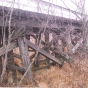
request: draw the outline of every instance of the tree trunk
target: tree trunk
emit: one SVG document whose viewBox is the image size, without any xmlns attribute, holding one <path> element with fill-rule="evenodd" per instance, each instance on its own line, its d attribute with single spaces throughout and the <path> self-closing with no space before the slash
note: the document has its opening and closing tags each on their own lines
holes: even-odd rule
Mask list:
<svg viewBox="0 0 88 88">
<path fill-rule="evenodd" d="M 0 78 L 1 80 L 2 68 L 2 57 L 0 55 Z"/>
</svg>

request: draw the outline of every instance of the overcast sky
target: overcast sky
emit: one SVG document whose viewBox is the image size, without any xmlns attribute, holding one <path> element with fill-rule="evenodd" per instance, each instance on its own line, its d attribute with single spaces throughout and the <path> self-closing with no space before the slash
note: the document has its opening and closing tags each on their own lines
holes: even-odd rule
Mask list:
<svg viewBox="0 0 88 88">
<path fill-rule="evenodd" d="M 48 4 L 41 3 L 41 0 L 19 0 L 15 0 L 15 2 L 14 7 L 17 8 L 25 10 L 32 11 L 36 12 L 43 13 L 47 14 L 60 16 L 70 18 L 68 17 L 75 19 L 73 18 L 77 18 L 74 14 L 66 10 L 62 10 L 61 8 L 56 7 L 51 4 L 52 5 L 46 5 Z M 84 0 L 42 0 L 42 1 L 49 2 L 62 7 L 68 8 L 75 11 L 79 11 L 77 12 L 82 11 L 80 10 L 84 7 L 82 7 L 83 3 L 82 1 L 84 1 Z M 0 5 L 4 5 L 5 6 L 10 7 L 12 3 L 10 2 L 14 0 L 0 0 Z M 86 14 L 88 10 L 88 8 L 87 10 L 88 6 L 87 8 L 88 4 L 88 0 L 85 0 L 85 3 L 85 7 L 84 5 L 85 9 Z M 38 3 L 37 1 L 38 1 L 40 2 Z"/>
</svg>

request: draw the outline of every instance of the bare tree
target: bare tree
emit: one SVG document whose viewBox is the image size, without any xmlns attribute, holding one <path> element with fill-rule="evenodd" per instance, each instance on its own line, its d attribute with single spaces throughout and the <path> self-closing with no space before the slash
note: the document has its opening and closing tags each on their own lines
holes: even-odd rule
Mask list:
<svg viewBox="0 0 88 88">
<path fill-rule="evenodd" d="M 7 62 L 8 58 L 7 59 L 8 53 L 8 51 L 7 53 L 9 46 L 10 48 L 11 36 L 11 22 L 12 16 L 14 5 L 15 0 L 12 1 L 11 11 L 9 17 L 9 26 L 8 24 L 9 28 L 8 31 L 9 31 L 8 44 L 7 48 L 6 49 L 5 58 L 3 66 L 3 68 L 1 76 L 1 83 L 3 80 L 3 75 L 5 74 Z M 3 45 L 7 45 L 5 43 L 5 41 Z M 5 30 L 4 32 L 4 37 L 5 35 Z M 5 39 L 5 37 L 3 41 L 7 40 Z"/>
</svg>

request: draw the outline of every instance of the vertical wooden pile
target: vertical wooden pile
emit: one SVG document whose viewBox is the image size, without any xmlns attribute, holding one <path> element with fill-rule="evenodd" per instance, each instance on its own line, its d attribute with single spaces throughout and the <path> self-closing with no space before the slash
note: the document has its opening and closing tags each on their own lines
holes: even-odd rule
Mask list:
<svg viewBox="0 0 88 88">
<path fill-rule="evenodd" d="M 39 31 L 36 35 L 37 38 L 36 39 L 35 45 L 36 43 L 38 47 L 39 46 L 41 38 L 41 36 L 40 29 Z M 39 52 L 34 63 L 34 65 L 35 67 L 39 67 L 39 62 L 40 54 Z"/>
<path fill-rule="evenodd" d="M 53 38 L 53 50 L 54 48 L 53 53 L 54 53 L 56 58 L 60 59 L 58 53 L 56 52 L 58 47 L 58 38 L 56 34 L 54 33 L 52 34 Z M 54 64 L 56 64 L 55 61 Z"/>
<path fill-rule="evenodd" d="M 23 67 L 27 69 L 29 66 L 31 62 L 30 59 L 28 51 L 28 47 L 26 37 L 24 36 L 22 36 L 18 38 L 18 42 L 20 53 L 22 60 Z M 26 76 L 27 77 L 25 78 L 29 80 L 32 76 L 31 70 L 29 71 L 28 72 Z"/>
<path fill-rule="evenodd" d="M 0 55 L 0 77 L 1 77 L 2 71 L 2 57 Z M 1 78 L 0 78 L 0 79 L 1 79 Z"/>
<path fill-rule="evenodd" d="M 45 46 L 47 46 L 47 45 L 49 42 L 49 31 L 46 30 L 45 33 Z M 49 58 L 46 58 L 47 64 L 48 69 L 50 66 L 50 62 Z M 47 48 L 45 49 L 49 54 L 49 47 L 45 47 Z"/>
</svg>

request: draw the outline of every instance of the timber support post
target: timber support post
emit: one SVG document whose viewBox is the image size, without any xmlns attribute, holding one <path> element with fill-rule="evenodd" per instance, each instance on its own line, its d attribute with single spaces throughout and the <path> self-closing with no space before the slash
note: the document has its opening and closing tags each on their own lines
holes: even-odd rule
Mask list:
<svg viewBox="0 0 88 88">
<path fill-rule="evenodd" d="M 23 67 L 27 69 L 29 66 L 31 62 L 28 51 L 28 47 L 26 39 L 26 37 L 24 36 L 18 38 L 18 43 L 20 54 L 22 59 L 22 63 Z M 32 79 L 32 70 L 30 68 L 30 72 L 29 70 L 26 76 L 28 82 L 29 79 L 33 80 Z"/>
<path fill-rule="evenodd" d="M 45 45 L 46 47 L 49 42 L 49 33 L 46 29 L 45 34 L 45 43 L 46 43 Z M 48 69 L 50 66 L 50 62 L 49 58 L 46 58 L 47 63 L 46 61 L 47 65 Z M 49 47 L 45 49 L 49 54 Z"/>
<path fill-rule="evenodd" d="M 39 31 L 40 32 L 36 34 L 37 38 L 37 40 L 35 40 L 35 44 L 37 44 L 39 46 L 41 38 L 41 32 Z M 40 55 L 39 52 L 34 63 L 34 65 L 35 67 L 39 67 L 39 61 Z"/>
</svg>

